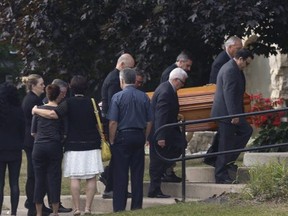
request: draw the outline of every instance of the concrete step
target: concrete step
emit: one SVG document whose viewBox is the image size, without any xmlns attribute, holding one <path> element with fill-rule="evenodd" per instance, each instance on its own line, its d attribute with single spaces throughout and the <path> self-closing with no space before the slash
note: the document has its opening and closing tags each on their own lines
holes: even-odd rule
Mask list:
<svg viewBox="0 0 288 216">
<path fill-rule="evenodd" d="M 215 184 L 214 173 L 214 167 L 187 167 L 186 172 L 187 179 L 186 184 L 186 201 L 199 200 L 206 199 L 215 195 L 219 195 L 224 192 L 229 193 L 236 193 L 241 192 L 245 185 L 246 184 Z M 149 182 L 144 182 L 143 187 L 144 193 L 143 208 L 146 208 L 154 206 L 174 204 L 176 199 L 182 200 L 182 183 L 162 183 L 162 189 L 163 193 L 171 195 L 171 198 L 167 199 L 163 199 L 149 198 L 147 197 L 149 185 Z M 102 194 L 104 190 L 104 185 L 98 180 L 97 185 L 98 194 L 95 196 L 92 207 L 91 211 L 95 214 L 113 212 L 112 203 L 112 199 L 102 199 Z M 242 183 L 246 182 L 249 176 L 248 173 L 248 168 L 244 168 L 240 167 L 238 170 L 238 180 Z M 20 196 L 18 211 L 17 215 L 22 216 L 27 215 L 27 209 L 24 208 L 25 196 Z M 5 196 L 3 205 L 2 216 L 10 214 L 9 208 L 10 208 L 10 196 Z M 69 194 L 68 196 L 61 196 L 61 201 L 65 207 L 72 207 L 72 198 Z M 81 196 L 81 203 L 80 208 L 83 212 L 85 205 L 85 196 Z M 128 199 L 127 204 L 127 210 L 130 210 L 130 205 L 131 199 Z M 73 213 L 62 213 L 59 215 L 64 216 L 73 215 Z M 45 199 L 45 203 L 47 203 L 47 199 Z"/>
<path fill-rule="evenodd" d="M 230 193 L 236 193 L 240 192 L 245 185 L 246 184 L 226 184 L 204 183 L 196 183 L 186 182 L 186 198 L 198 200 L 206 199 L 214 195 L 219 195 L 223 193 L 223 192 Z M 163 183 L 162 182 L 161 187 L 163 193 L 166 194 L 170 195 L 175 198 L 182 198 L 182 184 L 180 183 Z M 146 197 L 148 193 L 149 186 L 150 182 L 144 182 L 143 187 L 144 197 Z M 97 182 L 97 190 L 102 194 L 104 190 L 104 186 L 101 182 Z"/>
<path fill-rule="evenodd" d="M 288 164 L 288 152 L 254 152 L 256 153 L 250 152 L 252 153 L 248 152 L 244 154 L 243 160 L 243 164 L 248 167 L 254 166 L 267 164 L 273 162 L 284 163 Z"/>
<path fill-rule="evenodd" d="M 214 167 L 210 166 L 208 167 L 187 167 L 186 170 L 186 179 L 188 182 L 201 183 L 215 183 Z M 235 178 L 241 183 L 247 183 L 247 182 L 249 179 L 249 168 L 247 167 L 239 167 L 237 173 L 230 173 L 231 177 Z"/>
</svg>

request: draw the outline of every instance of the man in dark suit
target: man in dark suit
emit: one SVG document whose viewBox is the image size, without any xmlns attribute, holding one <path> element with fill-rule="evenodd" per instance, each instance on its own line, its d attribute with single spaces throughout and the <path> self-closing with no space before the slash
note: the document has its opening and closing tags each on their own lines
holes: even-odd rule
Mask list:
<svg viewBox="0 0 288 216">
<path fill-rule="evenodd" d="M 190 72 L 193 61 L 192 63 L 192 58 L 190 53 L 186 51 L 182 51 L 177 57 L 176 60 L 177 61 L 165 69 L 161 76 L 160 83 L 160 84 L 164 82 L 168 81 L 171 71 L 176 68 L 180 68 L 184 70 L 186 72 Z M 182 180 L 183 179 L 175 175 L 174 168 L 176 165 L 176 163 L 174 163 L 164 171 L 162 178 L 162 182 L 181 182 Z"/>
<path fill-rule="evenodd" d="M 235 56 L 236 52 L 243 47 L 242 42 L 240 38 L 236 36 L 232 36 L 227 39 L 224 44 L 225 49 L 218 55 L 212 64 L 211 68 L 210 79 L 210 83 L 216 84 L 217 78 L 217 76 L 221 67 L 231 59 Z M 210 153 L 217 152 L 219 140 L 219 132 L 217 132 L 214 137 L 211 147 L 208 149 L 207 153 Z M 216 157 L 210 157 L 208 158 L 204 158 L 204 163 L 209 164 L 207 165 L 215 166 Z"/>
<path fill-rule="evenodd" d="M 221 67 L 227 62 L 234 57 L 237 51 L 243 47 L 243 45 L 241 39 L 236 36 L 232 36 L 225 41 L 224 45 L 225 49 L 218 55 L 212 64 L 211 68 L 210 77 L 209 83 L 213 83 L 216 84 L 217 78 L 217 76 Z"/>
<path fill-rule="evenodd" d="M 170 72 L 174 69 L 178 67 L 182 69 L 187 72 L 190 72 L 193 61 L 192 63 L 192 58 L 188 52 L 184 51 L 183 51 L 177 56 L 176 60 L 177 61 L 165 69 L 161 76 L 160 83 L 162 83 L 168 81 Z"/>
<path fill-rule="evenodd" d="M 249 50 L 241 49 L 235 53 L 235 57 L 222 66 L 217 77 L 217 86 L 211 112 L 211 116 L 214 117 L 239 114 L 244 112 L 244 105 L 243 98 L 245 91 L 245 77 L 242 70 L 250 64 L 253 58 L 252 54 Z M 218 121 L 219 131 L 219 141 L 218 152 L 223 151 L 241 149 L 245 147 L 252 134 L 252 128 L 245 118 L 241 117 L 242 118 L 235 118 Z M 217 156 L 215 167 L 215 177 L 216 183 L 223 184 L 230 184 L 235 181 L 230 177 L 228 172 L 230 167 L 229 165 L 237 159 L 240 153 L 235 154 L 221 155 Z"/>
<path fill-rule="evenodd" d="M 178 100 L 177 91 L 178 90 L 183 87 L 187 78 L 187 73 L 183 69 L 179 68 L 175 68 L 169 75 L 169 80 L 159 85 L 155 91 L 151 100 L 153 120 L 153 127 L 150 139 L 150 164 L 149 168 L 150 180 L 150 185 L 148 195 L 148 197 L 155 198 L 166 198 L 171 197 L 162 193 L 161 188 L 161 177 L 163 173 L 167 168 L 167 167 L 171 167 L 171 162 L 167 162 L 163 161 L 158 157 L 153 145 L 155 145 L 158 152 L 165 157 L 172 158 L 176 158 L 180 156 L 182 152 L 182 148 L 185 148 L 186 142 L 185 137 L 182 135 L 179 127 L 176 127 L 163 130 L 154 137 L 154 133 L 157 129 L 166 124 L 170 123 L 174 123 L 178 122 L 179 104 Z"/>
</svg>

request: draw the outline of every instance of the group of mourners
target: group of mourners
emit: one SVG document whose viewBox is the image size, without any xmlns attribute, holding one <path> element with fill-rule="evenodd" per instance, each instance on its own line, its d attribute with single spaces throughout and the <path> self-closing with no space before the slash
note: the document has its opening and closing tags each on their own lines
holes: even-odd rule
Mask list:
<svg viewBox="0 0 288 216">
<path fill-rule="evenodd" d="M 126 210 L 127 198 L 132 197 L 131 210 L 143 208 L 143 184 L 145 153 L 144 145 L 150 145 L 150 163 L 149 167 L 150 183 L 148 197 L 155 198 L 166 198 L 170 197 L 161 191 L 161 182 L 182 182 L 181 178 L 175 175 L 174 168 L 176 163 L 166 162 L 159 158 L 158 153 L 168 158 L 176 158 L 180 156 L 187 143 L 179 127 L 167 128 L 154 135 L 157 129 L 166 124 L 178 122 L 180 117 L 177 91 L 184 86 L 192 65 L 192 59 L 190 54 L 183 51 L 177 57 L 176 61 L 163 72 L 160 83 L 150 99 L 141 89 L 144 81 L 144 75 L 134 69 L 135 63 L 134 58 L 128 53 L 122 54 L 118 59 L 115 69 L 108 74 L 103 83 L 101 94 L 102 108 L 97 104 L 96 109 L 101 113 L 105 134 L 110 143 L 112 156 L 108 166 L 104 170 L 101 156 L 101 138 L 94 108 L 90 97 L 85 96 L 88 86 L 87 78 L 80 75 L 73 76 L 68 84 L 62 80 L 56 79 L 50 84 L 45 87 L 44 80 L 40 75 L 32 74 L 22 79 L 28 91 L 21 104 L 16 87 L 8 83 L 0 83 L 0 183 L 0 215 L 3 202 L 3 191 L 6 166 L 9 170 L 9 180 L 11 191 L 11 215 L 16 215 L 19 199 L 19 178 L 23 148 L 27 156 L 26 208 L 28 208 L 28 216 L 52 213 L 57 216 L 59 212 L 68 212 L 73 211 L 73 215 L 78 216 L 84 209 L 84 214 L 91 214 L 91 207 L 96 190 L 96 175 L 106 185 L 102 198 L 113 198 L 113 210 L 116 212 Z M 212 116 L 219 116 L 243 113 L 243 96 L 245 89 L 245 78 L 242 71 L 253 59 L 251 52 L 239 45 L 239 37 L 230 37 L 225 44 L 225 50 L 220 54 L 226 57 L 220 64 L 212 64 L 218 68 L 216 74 L 211 75 L 217 87 L 212 108 Z M 244 147 L 252 132 L 250 125 L 242 118 L 234 118 L 218 122 L 219 130 L 209 152 L 228 150 Z M 215 158 L 206 158 L 205 163 L 215 166 L 215 173 L 216 183 L 232 183 L 233 179 L 229 175 L 229 169 L 235 169 L 234 162 L 239 155 L 221 155 Z M 71 209 L 63 207 L 60 200 L 62 168 L 64 177 L 69 177 L 73 205 Z M 80 186 L 81 180 L 86 181 L 86 192 L 85 208 L 80 210 Z M 48 195 L 49 208 L 44 205 L 43 198 Z M 131 181 L 131 193 L 128 192 L 129 172 Z M 40 96 L 45 92 L 46 96 L 44 99 Z M 67 90 L 71 96 L 67 97 Z"/>
</svg>

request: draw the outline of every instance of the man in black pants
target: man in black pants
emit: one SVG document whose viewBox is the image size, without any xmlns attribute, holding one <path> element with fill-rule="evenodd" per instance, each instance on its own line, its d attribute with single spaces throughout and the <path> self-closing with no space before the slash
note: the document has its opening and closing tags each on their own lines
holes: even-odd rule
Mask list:
<svg viewBox="0 0 288 216">
<path fill-rule="evenodd" d="M 231 36 L 225 41 L 224 46 L 224 50 L 217 56 L 212 64 L 211 68 L 209 84 L 210 83 L 216 84 L 218 73 L 222 66 L 235 56 L 236 52 L 243 47 L 243 46 L 242 42 L 240 38 L 236 36 Z M 219 132 L 218 130 L 213 139 L 211 147 L 208 149 L 207 153 L 213 153 L 218 151 L 219 136 Z M 211 157 L 207 158 L 204 158 L 204 163 L 211 166 L 215 166 L 216 157 Z M 235 164 L 231 164 L 231 168 L 233 169 L 233 173 L 237 171 L 237 167 Z"/>
<path fill-rule="evenodd" d="M 177 57 L 176 60 L 177 61 L 165 69 L 161 76 L 160 83 L 160 84 L 164 82 L 168 81 L 171 71 L 176 68 L 180 68 L 184 70 L 185 72 L 189 72 L 191 70 L 192 62 L 193 64 L 192 58 L 190 53 L 186 51 L 182 51 Z M 182 180 L 183 179 L 175 175 L 174 168 L 176 165 L 176 163 L 172 163 L 170 167 L 166 167 L 168 168 L 165 170 L 161 179 L 162 182 L 181 182 Z"/>
<path fill-rule="evenodd" d="M 211 117 L 218 117 L 244 113 L 244 101 L 243 96 L 245 92 L 246 82 L 243 70 L 246 67 L 251 63 L 253 56 L 249 50 L 241 49 L 235 53 L 235 57 L 222 66 L 217 77 L 217 86 L 211 111 Z M 241 149 L 245 147 L 253 131 L 253 129 L 244 117 L 236 117 L 238 118 L 233 118 L 217 121 L 219 128 L 219 141 L 218 150 L 219 152 L 231 150 Z M 238 157 L 240 153 L 233 153 L 235 154 L 218 155 L 215 164 L 215 179 L 217 184 L 229 184 L 236 183 L 234 178 L 230 175 L 229 171 L 232 167 L 230 165 L 234 163 Z"/>
<path fill-rule="evenodd" d="M 178 122 L 179 106 L 177 91 L 185 85 L 186 80 L 188 76 L 184 70 L 180 68 L 176 68 L 172 70 L 169 76 L 169 80 L 160 84 L 155 91 L 151 100 L 152 113 L 153 119 L 153 123 L 150 140 L 150 167 L 149 165 L 150 183 L 148 197 L 155 198 L 168 198 L 171 196 L 163 194 L 161 190 L 161 178 L 166 169 L 172 166 L 171 162 L 164 161 L 159 158 L 155 150 L 156 149 L 162 155 L 167 158 L 178 158 L 182 153 L 183 148 L 185 148 L 187 144 L 185 137 L 183 136 L 179 127 L 175 127 L 162 130 L 158 133 L 156 137 L 152 136 L 154 132 L 165 124 L 176 123 Z M 153 146 L 155 142 L 155 149 Z"/>
<path fill-rule="evenodd" d="M 120 80 L 122 91 L 115 94 L 112 99 L 108 114 L 109 124 L 109 139 L 114 159 L 113 170 L 113 210 L 116 212 L 125 210 L 128 196 L 127 190 L 129 178 L 129 169 L 131 172 L 131 185 L 132 193 L 131 210 L 140 209 L 142 208 L 143 200 L 143 187 L 144 165 L 144 146 L 150 132 L 151 126 L 151 113 L 149 97 L 143 92 L 137 89 L 135 85 L 136 77 L 136 72 L 132 69 L 125 69 L 120 72 Z"/>
<path fill-rule="evenodd" d="M 119 72 L 124 69 L 127 68 L 133 68 L 135 64 L 134 58 L 129 54 L 128 53 L 124 53 L 118 58 L 117 63 L 115 69 L 108 74 L 103 83 L 102 90 L 101 88 L 102 108 L 102 114 L 104 118 L 104 131 L 107 137 L 109 136 L 108 127 L 108 121 L 106 117 L 108 112 L 112 97 L 114 94 L 122 90 L 120 86 Z M 110 161 L 109 166 L 105 167 L 104 171 L 105 172 L 100 175 L 99 180 L 103 182 L 106 186 L 104 192 L 102 196 L 104 198 L 112 198 L 113 196 L 113 179 L 112 175 L 113 163 L 113 153 Z"/>
</svg>

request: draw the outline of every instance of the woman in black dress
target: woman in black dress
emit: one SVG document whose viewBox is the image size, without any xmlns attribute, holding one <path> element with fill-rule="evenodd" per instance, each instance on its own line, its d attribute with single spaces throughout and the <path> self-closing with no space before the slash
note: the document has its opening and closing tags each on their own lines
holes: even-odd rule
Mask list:
<svg viewBox="0 0 288 216">
<path fill-rule="evenodd" d="M 50 200 L 52 204 L 53 215 L 58 215 L 58 211 L 60 199 L 61 187 L 61 164 L 63 152 L 62 147 L 61 140 L 63 140 L 63 125 L 60 119 L 49 119 L 41 117 L 42 116 L 35 115 L 32 120 L 31 135 L 35 137 L 35 140 L 32 155 L 32 159 L 35 176 L 35 184 L 34 199 L 36 207 L 37 216 L 42 216 L 42 211 L 43 201 L 46 191 L 46 179 L 48 182 L 48 188 L 50 196 Z M 52 84 L 46 87 L 46 95 L 48 99 L 48 103 L 44 105 L 39 107 L 40 109 L 55 110 L 58 104 L 57 99 L 60 93 L 60 89 L 58 85 Z"/>
<path fill-rule="evenodd" d="M 16 215 L 19 201 L 19 177 L 22 158 L 22 145 L 24 138 L 25 127 L 24 120 L 24 115 L 21 106 L 16 87 L 12 86 L 12 84 L 4 83 L 0 85 L 0 149 L 0 216 L 3 202 L 3 193 L 5 181 L 5 176 L 6 168 L 8 167 L 9 174 L 9 178 L 11 201 L 11 215 Z"/>
</svg>

